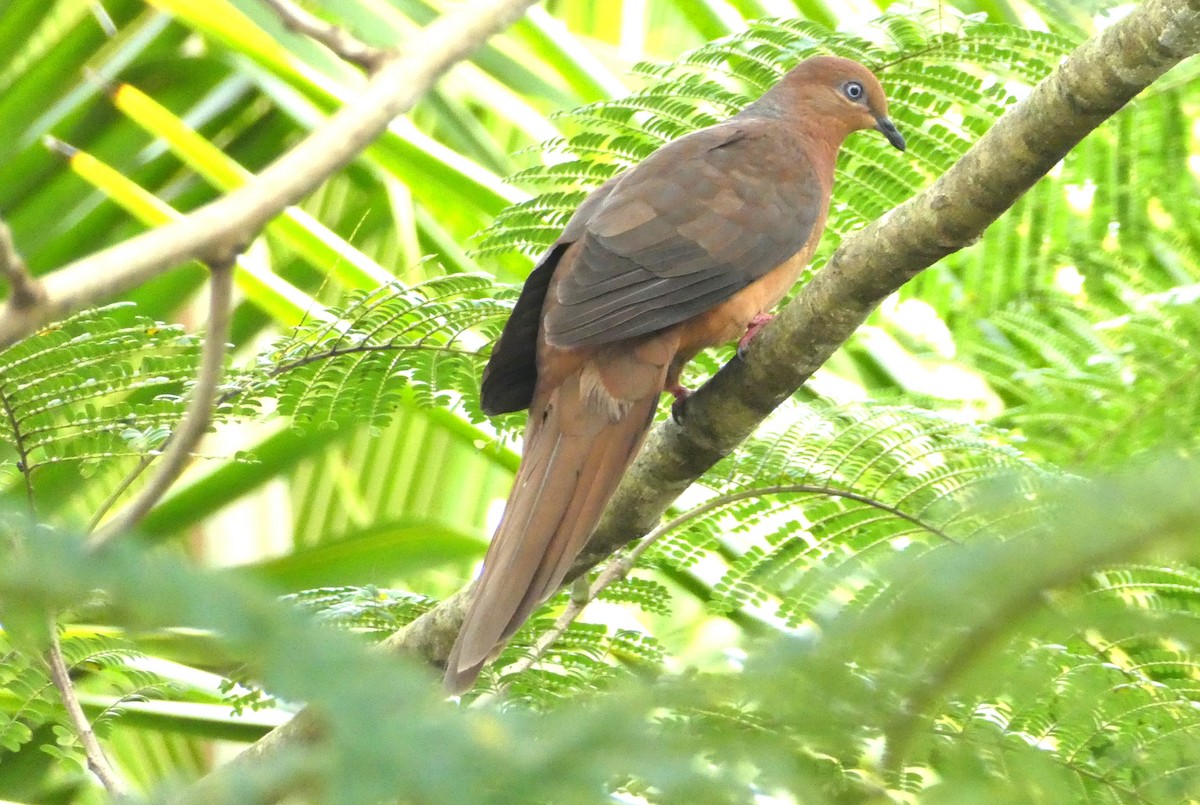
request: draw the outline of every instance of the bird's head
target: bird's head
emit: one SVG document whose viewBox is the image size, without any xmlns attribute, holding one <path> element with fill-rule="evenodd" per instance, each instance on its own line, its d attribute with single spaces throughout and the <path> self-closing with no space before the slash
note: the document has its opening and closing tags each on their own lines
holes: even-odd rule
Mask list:
<svg viewBox="0 0 1200 805">
<path fill-rule="evenodd" d="M 907 145 L 888 115 L 888 103 L 882 87 L 872 72 L 856 61 L 835 56 L 817 56 L 804 60 L 786 74 L 782 80 L 763 97 L 780 106 L 784 113 L 793 112 L 819 116 L 834 127 L 842 137 L 855 130 L 872 129 L 880 131 L 894 147 L 903 151 Z"/>
</svg>

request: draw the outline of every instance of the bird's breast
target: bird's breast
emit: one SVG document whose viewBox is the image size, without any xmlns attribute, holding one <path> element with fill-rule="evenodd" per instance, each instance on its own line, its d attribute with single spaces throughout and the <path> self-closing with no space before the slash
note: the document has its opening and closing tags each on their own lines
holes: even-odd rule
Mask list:
<svg viewBox="0 0 1200 805">
<path fill-rule="evenodd" d="M 679 353 L 693 355 L 706 348 L 738 340 L 746 331 L 752 319 L 774 307 L 795 283 L 808 261 L 812 249 L 805 248 L 771 271 L 707 311 L 682 324 Z"/>
</svg>

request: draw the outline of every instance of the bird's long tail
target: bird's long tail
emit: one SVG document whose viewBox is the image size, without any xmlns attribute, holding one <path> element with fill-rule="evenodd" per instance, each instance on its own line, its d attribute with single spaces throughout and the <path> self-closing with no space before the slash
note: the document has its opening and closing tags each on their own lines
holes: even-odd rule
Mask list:
<svg viewBox="0 0 1200 805">
<path fill-rule="evenodd" d="M 557 394 L 531 410 L 523 459 L 503 516 L 487 552 L 469 609 L 447 662 L 445 688 L 452 693 L 468 689 L 497 646 L 512 635 L 538 606 L 558 588 L 572 563 L 586 543 L 651 424 L 658 397 L 657 392 L 631 404 L 617 422 L 583 409 L 577 394 L 566 400 Z"/>
</svg>

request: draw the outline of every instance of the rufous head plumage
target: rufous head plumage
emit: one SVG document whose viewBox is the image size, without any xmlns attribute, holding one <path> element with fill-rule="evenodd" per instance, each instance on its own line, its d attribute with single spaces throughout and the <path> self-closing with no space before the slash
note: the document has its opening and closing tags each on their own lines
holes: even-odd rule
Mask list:
<svg viewBox="0 0 1200 805">
<path fill-rule="evenodd" d="M 880 83 L 874 74 L 863 65 L 850 59 L 832 56 L 816 56 L 802 61 L 748 109 L 775 110 L 784 115 L 801 109 L 806 116 L 819 116 L 836 128 L 842 137 L 853 131 L 867 129 L 879 130 L 895 148 L 905 150 L 906 142 L 889 117 L 887 99 Z"/>
</svg>

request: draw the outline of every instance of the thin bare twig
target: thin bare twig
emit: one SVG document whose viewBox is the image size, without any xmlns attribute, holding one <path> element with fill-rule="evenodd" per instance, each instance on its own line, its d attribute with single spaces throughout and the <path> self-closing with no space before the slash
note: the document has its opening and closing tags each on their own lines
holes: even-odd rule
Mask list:
<svg viewBox="0 0 1200 805">
<path fill-rule="evenodd" d="M 389 125 L 393 118 L 408 111 L 445 71 L 477 49 L 484 41 L 520 18 L 538 0 L 477 0 L 460 4 L 425 28 L 401 56 L 385 62 L 364 88 L 362 93 L 245 185 L 179 219 L 64 266 L 38 280 L 44 293 L 36 304 L 23 307 L 8 303 L 0 316 L 0 348 L 4 348 L 47 323 L 126 292 L 193 259 L 213 265 L 225 263 L 255 237 L 280 211 L 307 196 L 337 170 L 349 163 Z"/>
<path fill-rule="evenodd" d="M 101 530 L 94 532 L 89 541 L 89 547 L 96 548 L 132 529 L 166 492 L 182 472 L 196 445 L 207 430 L 211 420 L 217 388 L 223 372 L 230 323 L 233 276 L 232 262 L 211 269 L 209 317 L 200 365 L 189 405 L 181 422 L 169 439 L 157 470 L 135 499 Z"/>
<path fill-rule="evenodd" d="M 89 534 L 95 531 L 111 509 L 117 503 L 127 490 L 156 459 L 159 454 L 147 454 L 142 456 L 135 468 L 121 480 L 110 494 L 100 505 L 89 522 L 85 533 Z"/>
<path fill-rule="evenodd" d="M 89 9 L 93 17 L 105 35 L 110 38 L 115 37 L 118 32 L 117 27 L 111 16 L 105 8 L 101 0 L 93 0 L 89 5 Z"/>
<path fill-rule="evenodd" d="M 393 52 L 366 44 L 342 28 L 319 18 L 290 0 L 260 0 L 276 13 L 287 29 L 308 37 L 329 49 L 343 60 L 361 67 L 370 74 L 376 72 L 387 59 L 394 57 Z"/>
<path fill-rule="evenodd" d="M 52 618 L 50 625 L 50 645 L 47 656 L 51 679 L 57 689 L 74 731 L 84 751 L 89 769 L 98 777 L 105 789 L 114 797 L 122 796 L 127 793 L 127 788 L 107 758 L 77 697 L 62 651 L 56 619 Z"/>
<path fill-rule="evenodd" d="M 18 308 L 29 307 L 41 302 L 44 291 L 28 272 L 24 261 L 16 250 L 10 230 L 4 222 L 0 220 L 0 274 L 8 283 L 10 287 L 9 305 Z"/>
</svg>

